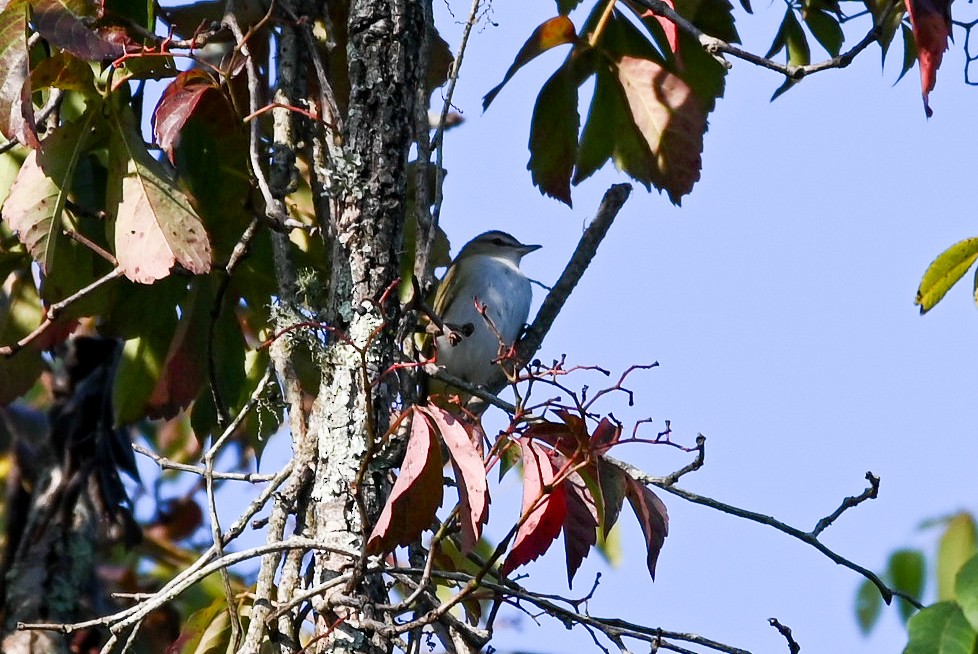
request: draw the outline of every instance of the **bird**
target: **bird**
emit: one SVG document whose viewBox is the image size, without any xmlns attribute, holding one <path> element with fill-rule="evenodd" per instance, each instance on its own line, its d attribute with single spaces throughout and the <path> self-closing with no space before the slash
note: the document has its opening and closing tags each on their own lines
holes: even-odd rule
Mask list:
<svg viewBox="0 0 978 654">
<path fill-rule="evenodd" d="M 481 386 L 487 384 L 495 373 L 501 347 L 512 347 L 527 322 L 532 295 L 531 282 L 519 267 L 523 256 L 539 249 L 541 245 L 525 245 L 506 232 L 493 230 L 478 235 L 466 244 L 451 263 L 437 290 L 432 309 L 447 328 L 434 338 L 437 365 L 450 374 L 474 385 Z M 486 306 L 486 314 L 495 328 L 495 333 L 477 309 L 477 304 Z"/>
</svg>

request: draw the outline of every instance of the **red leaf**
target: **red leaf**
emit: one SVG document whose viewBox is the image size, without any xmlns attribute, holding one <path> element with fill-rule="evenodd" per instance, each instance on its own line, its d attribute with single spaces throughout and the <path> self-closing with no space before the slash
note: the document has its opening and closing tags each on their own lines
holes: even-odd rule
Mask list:
<svg viewBox="0 0 978 654">
<path fill-rule="evenodd" d="M 501 573 L 505 575 L 522 565 L 537 558 L 547 551 L 563 526 L 567 513 L 564 484 L 560 484 L 547 493 L 545 487 L 553 482 L 556 471 L 547 451 L 538 443 L 526 437 L 519 440 L 522 451 L 524 471 L 524 482 L 521 518 L 522 522 L 517 532 L 514 544 L 501 569 Z"/>
<path fill-rule="evenodd" d="M 490 499 L 484 461 L 473 444 L 470 435 L 470 428 L 440 407 L 430 405 L 418 410 L 432 419 L 434 425 L 449 449 L 458 487 L 460 502 L 460 519 L 462 530 L 462 553 L 470 552 L 481 537 L 482 527 L 487 523 Z"/>
<path fill-rule="evenodd" d="M 679 48 L 679 39 L 678 28 L 672 21 L 665 17 L 657 14 L 649 9 L 640 15 L 641 18 L 654 18 L 661 26 L 665 34 L 670 50 L 674 53 L 678 54 Z M 671 9 L 675 10 L 675 6 L 673 0 L 664 0 L 664 3 Z"/>
<path fill-rule="evenodd" d="M 651 490 L 628 475 L 623 474 L 626 484 L 626 496 L 639 521 L 646 541 L 647 551 L 647 566 L 651 576 L 654 581 L 656 562 L 668 532 L 668 517 L 666 507 L 661 501 Z"/>
<path fill-rule="evenodd" d="M 22 0 L 13 0 L 6 5 L 0 13 L 0 86 L 4 91 L 0 101 L 0 131 L 6 138 L 18 141 L 32 148 L 39 147 L 31 97 L 32 89 L 28 72 L 29 56 L 26 37 L 27 19 L 27 3 Z"/>
<path fill-rule="evenodd" d="M 590 549 L 596 543 L 598 522 L 599 518 L 597 505 L 583 478 L 576 473 L 572 473 L 565 482 L 567 513 L 563 529 L 568 579 L 568 585 L 571 586 L 573 578 Z"/>
<path fill-rule="evenodd" d="M 612 422 L 608 418 L 603 418 L 594 431 L 590 438 L 589 444 L 592 451 L 599 454 L 605 452 L 618 442 L 621 432 L 621 426 Z"/>
<path fill-rule="evenodd" d="M 400 471 L 387 501 L 368 541 L 368 550 L 373 553 L 390 551 L 399 545 L 405 546 L 417 539 L 424 529 L 430 526 L 436 511 L 442 502 L 443 482 L 441 473 L 442 465 L 440 447 L 424 413 L 414 411 L 410 437 Z"/>
<path fill-rule="evenodd" d="M 912 26 L 914 39 L 917 47 L 921 79 L 922 94 L 926 116 L 930 117 L 933 112 L 929 105 L 929 93 L 935 88 L 937 71 L 942 62 L 943 54 L 947 49 L 947 41 L 951 34 L 951 15 L 950 10 L 951 0 L 905 0 Z"/>
<path fill-rule="evenodd" d="M 165 89 L 153 114 L 153 129 L 158 143 L 170 160 L 174 162 L 174 151 L 181 131 L 207 92 L 212 91 L 219 91 L 219 86 L 210 75 L 196 68 L 179 74 Z"/>
<path fill-rule="evenodd" d="M 213 302 L 209 284 L 197 283 L 192 286 L 185 303 L 181 308 L 181 314 L 157 381 L 147 403 L 147 415 L 152 418 L 170 418 L 196 398 L 206 378 L 207 336 Z M 230 307 L 224 307 L 225 312 L 231 311 Z"/>
<path fill-rule="evenodd" d="M 488 92 L 483 99 L 483 110 L 487 109 L 488 107 L 504 86 L 521 67 L 547 50 L 560 45 L 577 42 L 577 37 L 574 25 L 567 16 L 557 16 L 546 21 L 537 27 L 524 44 L 505 75 L 501 83 Z"/>
</svg>

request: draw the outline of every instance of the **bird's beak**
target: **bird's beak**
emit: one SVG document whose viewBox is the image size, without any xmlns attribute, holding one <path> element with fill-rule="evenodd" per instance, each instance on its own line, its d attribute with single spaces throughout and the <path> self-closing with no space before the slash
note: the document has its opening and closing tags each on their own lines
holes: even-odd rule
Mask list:
<svg viewBox="0 0 978 654">
<path fill-rule="evenodd" d="M 520 255 L 523 256 L 539 249 L 543 246 L 534 244 L 532 245 L 522 245 L 520 249 Z"/>
</svg>

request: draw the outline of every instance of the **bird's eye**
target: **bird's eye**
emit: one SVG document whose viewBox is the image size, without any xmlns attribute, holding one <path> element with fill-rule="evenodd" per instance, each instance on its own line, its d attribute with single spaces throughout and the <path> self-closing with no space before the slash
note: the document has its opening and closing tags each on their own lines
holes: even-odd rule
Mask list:
<svg viewBox="0 0 978 654">
<path fill-rule="evenodd" d="M 497 237 L 492 240 L 492 241 L 494 245 L 499 246 L 503 246 L 504 244 L 503 240 L 501 238 Z"/>
</svg>

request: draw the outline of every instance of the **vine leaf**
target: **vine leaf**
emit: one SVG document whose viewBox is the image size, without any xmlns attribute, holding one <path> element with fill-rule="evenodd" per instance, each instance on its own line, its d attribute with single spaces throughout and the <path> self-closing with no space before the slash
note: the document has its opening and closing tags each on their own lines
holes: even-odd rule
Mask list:
<svg viewBox="0 0 978 654">
<path fill-rule="evenodd" d="M 411 431 L 401 469 L 385 505 L 367 543 L 368 550 L 374 553 L 387 552 L 399 545 L 406 546 L 415 540 L 425 528 L 429 527 L 437 509 L 441 505 L 443 493 L 442 462 L 440 447 L 428 418 L 423 412 L 413 410 Z"/>
<path fill-rule="evenodd" d="M 211 265 L 211 249 L 207 235 L 200 220 L 186 197 L 168 177 L 159 162 L 149 154 L 130 113 L 114 113 L 115 128 L 110 149 L 110 182 L 106 202 L 115 215 L 115 255 L 127 278 L 138 283 L 150 284 L 169 275 L 174 265 L 178 264 L 190 272 L 197 274 L 208 273 Z"/>
<path fill-rule="evenodd" d="M 700 176 L 703 135 L 706 129 L 706 113 L 687 83 L 655 61 L 623 55 L 617 63 L 616 73 L 633 120 L 650 154 L 644 174 L 639 179 L 647 183 L 651 181 L 657 188 L 665 190 L 673 204 L 680 204 L 682 196 L 688 194 Z"/>
<path fill-rule="evenodd" d="M 33 9 L 33 22 L 37 30 L 51 45 L 71 53 L 85 60 L 96 61 L 110 61 L 123 55 L 129 46 L 136 47 L 123 30 L 116 28 L 94 28 L 89 24 L 97 17 L 93 10 L 95 5 L 84 0 L 36 0 L 32 3 Z"/>
<path fill-rule="evenodd" d="M 585 481 L 578 473 L 572 473 L 565 481 L 567 514 L 563 529 L 568 585 L 572 585 L 573 578 L 583 561 L 597 541 L 597 529 L 600 518 L 597 504 Z"/>
<path fill-rule="evenodd" d="M 904 654 L 952 654 L 973 652 L 978 640 L 978 635 L 968 622 L 958 604 L 949 600 L 928 606 L 911 617 L 907 624 L 909 639 L 908 645 L 904 650 Z"/>
<path fill-rule="evenodd" d="M 661 501 L 651 490 L 628 475 L 622 475 L 625 479 L 625 494 L 638 519 L 646 541 L 647 551 L 647 566 L 651 576 L 654 581 L 656 563 L 665 539 L 668 533 L 668 517 L 666 507 Z"/>
<path fill-rule="evenodd" d="M 577 155 L 579 121 L 578 106 L 578 84 L 571 65 L 562 65 L 543 86 L 535 104 L 530 126 L 529 150 L 531 154 L 527 167 L 530 171 L 532 180 L 542 193 L 572 206 L 570 183 Z"/>
<path fill-rule="evenodd" d="M 43 141 L 43 148 L 31 150 L 20 169 L 3 204 L 4 219 L 26 247 L 43 272 L 50 273 L 54 268 L 65 245 L 64 226 L 65 208 L 79 158 L 85 147 L 94 112 L 90 112 L 80 120 L 66 124 Z"/>
<path fill-rule="evenodd" d="M 933 113 L 929 103 L 929 95 L 936 85 L 937 72 L 942 62 L 943 54 L 947 49 L 952 25 L 951 21 L 950 0 L 904 0 L 910 16 L 914 39 L 917 48 L 921 79 L 922 95 L 926 116 L 930 117 Z"/>
<path fill-rule="evenodd" d="M 153 128 L 157 141 L 172 163 L 175 162 L 175 150 L 181 130 L 208 92 L 220 92 L 220 87 L 210 75 L 198 69 L 193 69 L 181 73 L 166 87 L 153 114 Z"/>
<path fill-rule="evenodd" d="M 512 548 L 500 570 L 503 575 L 537 558 L 546 552 L 562 529 L 567 513 L 567 507 L 564 483 L 551 487 L 556 475 L 554 464 L 547 449 L 533 439 L 525 437 L 519 440 L 523 458 L 524 477 L 521 521 Z"/>
<path fill-rule="evenodd" d="M 32 92 L 29 74 L 29 56 L 26 37 L 28 4 L 25 0 L 12 0 L 0 12 L 0 87 L 4 91 L 0 98 L 0 131 L 7 139 L 16 140 L 32 148 L 39 147 L 31 96 Z"/>
<path fill-rule="evenodd" d="M 557 46 L 577 42 L 577 36 L 575 28 L 571 20 L 564 15 L 561 15 L 550 19 L 538 26 L 524 44 L 500 83 L 486 94 L 483 99 L 483 110 L 486 110 L 505 85 L 520 68 L 541 54 Z"/>
<path fill-rule="evenodd" d="M 483 525 L 487 524 L 490 499 L 484 461 L 472 442 L 470 428 L 442 408 L 432 405 L 418 408 L 418 412 L 430 418 L 448 448 L 456 478 L 460 500 L 461 544 L 463 553 L 469 553 L 481 538 Z"/>
</svg>

